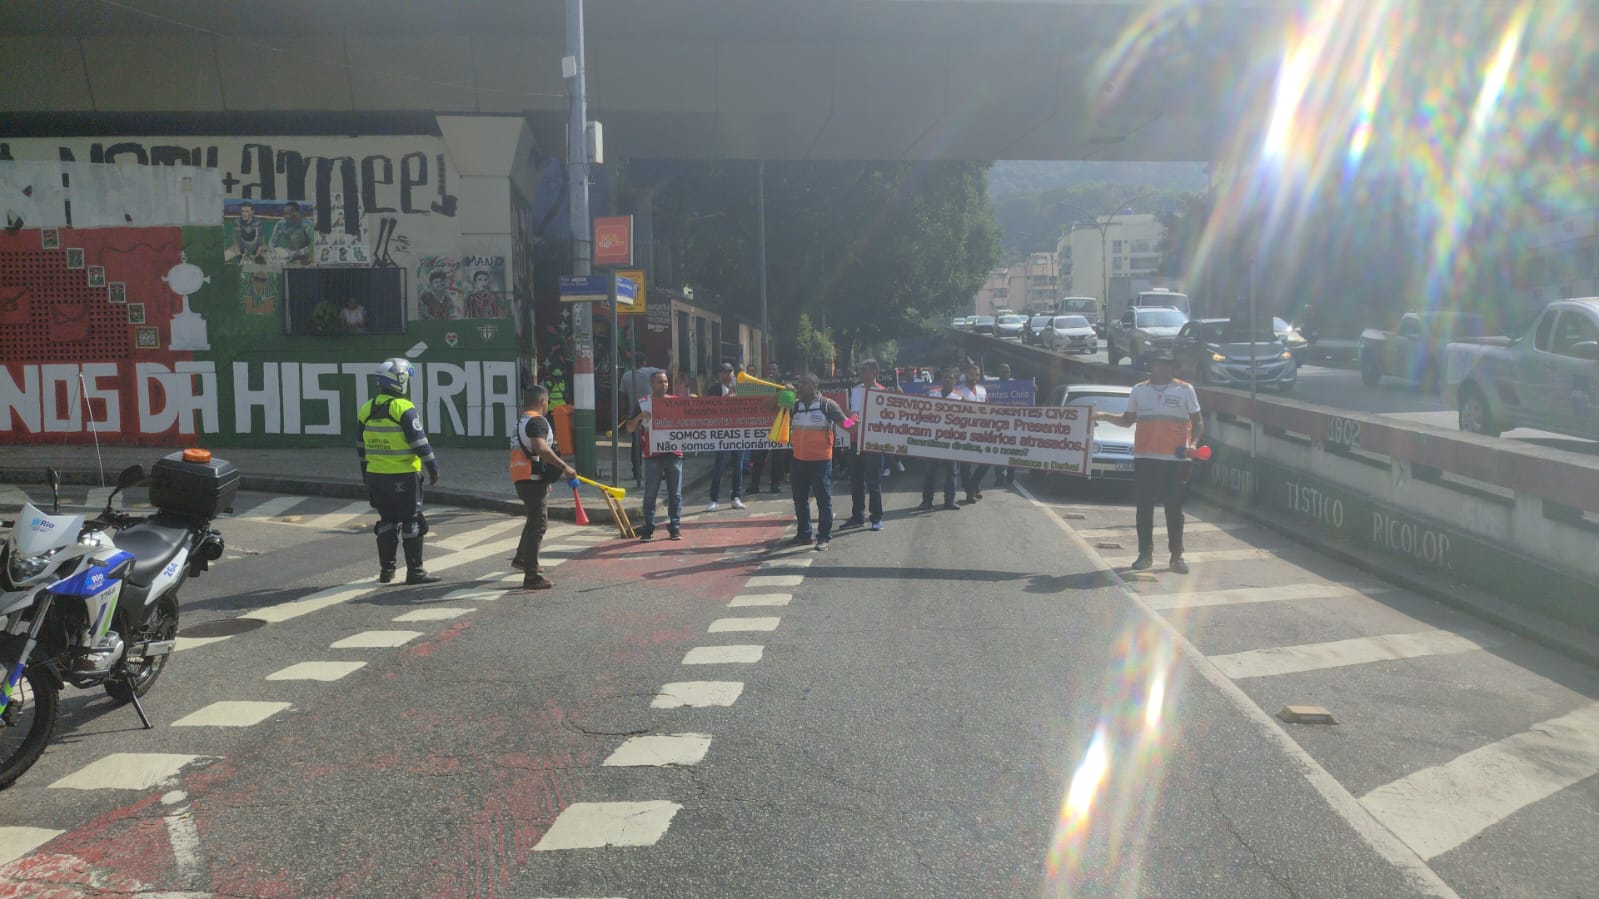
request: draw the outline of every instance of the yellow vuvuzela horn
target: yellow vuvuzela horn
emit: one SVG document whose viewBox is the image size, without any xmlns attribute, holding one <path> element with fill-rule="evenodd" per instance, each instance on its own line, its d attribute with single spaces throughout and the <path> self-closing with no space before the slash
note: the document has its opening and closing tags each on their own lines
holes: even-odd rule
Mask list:
<svg viewBox="0 0 1599 899">
<path fill-rule="evenodd" d="M 626 492 L 625 488 L 618 487 L 604 484 L 579 475 L 575 479 L 600 489 L 618 500 L 626 498 Z"/>
<path fill-rule="evenodd" d="M 747 372 L 739 371 L 736 376 L 737 383 L 754 384 L 769 387 L 775 390 L 782 390 L 784 385 L 770 381 L 765 380 L 749 374 Z"/>
</svg>

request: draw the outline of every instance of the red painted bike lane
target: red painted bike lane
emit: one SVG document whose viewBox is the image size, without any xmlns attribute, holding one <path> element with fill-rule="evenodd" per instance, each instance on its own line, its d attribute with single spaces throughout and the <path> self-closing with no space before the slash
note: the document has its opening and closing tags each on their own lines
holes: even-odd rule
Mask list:
<svg viewBox="0 0 1599 899">
<path fill-rule="evenodd" d="M 756 570 L 764 552 L 781 546 L 790 522 L 774 517 L 685 522 L 684 541 L 614 541 L 586 551 L 550 571 L 558 586 L 548 593 L 512 593 L 491 602 L 436 602 L 477 609 L 400 649 L 353 653 L 331 650 L 313 615 L 300 622 L 304 658 L 366 660 L 367 666 L 341 682 L 279 689 L 279 683 L 240 683 L 240 699 L 292 701 L 293 709 L 167 784 L 68 832 L 0 870 L 0 898 L 97 896 L 156 891 L 259 897 L 374 895 L 501 896 L 560 811 L 574 801 L 609 795 L 619 771 L 600 764 L 627 736 L 652 729 L 650 701 L 660 684 L 694 676 L 679 665 L 686 649 L 703 642 L 707 627 Z M 191 820 L 198 846 L 183 846 L 171 819 L 180 814 Z M 373 616 L 368 626 L 388 629 L 391 614 L 404 610 L 390 605 Z M 108 751 L 162 751 L 123 744 Z"/>
</svg>

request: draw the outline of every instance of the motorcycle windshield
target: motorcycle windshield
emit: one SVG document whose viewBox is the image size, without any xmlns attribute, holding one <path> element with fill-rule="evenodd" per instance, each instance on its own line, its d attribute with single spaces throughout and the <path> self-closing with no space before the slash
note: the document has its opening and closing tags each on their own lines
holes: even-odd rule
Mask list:
<svg viewBox="0 0 1599 899">
<path fill-rule="evenodd" d="M 84 524 L 84 515 L 47 515 L 28 502 L 18 514 L 10 539 L 17 552 L 26 556 L 37 555 L 76 542 Z"/>
</svg>

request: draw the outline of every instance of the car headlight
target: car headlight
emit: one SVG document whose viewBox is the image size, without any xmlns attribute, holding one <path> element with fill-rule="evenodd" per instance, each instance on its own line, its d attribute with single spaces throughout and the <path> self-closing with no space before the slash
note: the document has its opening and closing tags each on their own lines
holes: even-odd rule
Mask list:
<svg viewBox="0 0 1599 899">
<path fill-rule="evenodd" d="M 1103 452 L 1102 444 L 1098 442 L 1094 442 L 1092 448 L 1092 452 L 1096 454 Z"/>
<path fill-rule="evenodd" d="M 48 569 L 51 559 L 66 547 L 58 547 L 41 554 L 26 556 L 12 553 L 8 567 L 8 573 L 14 583 L 30 580 L 42 574 Z"/>
<path fill-rule="evenodd" d="M 1281 353 L 1279 358 L 1285 360 L 1291 359 L 1292 355 L 1291 351 L 1286 351 Z"/>
<path fill-rule="evenodd" d="M 1225 362 L 1228 358 L 1224 355 L 1219 353 L 1212 353 L 1210 357 L 1211 361 L 1220 363 L 1221 362 Z"/>
</svg>

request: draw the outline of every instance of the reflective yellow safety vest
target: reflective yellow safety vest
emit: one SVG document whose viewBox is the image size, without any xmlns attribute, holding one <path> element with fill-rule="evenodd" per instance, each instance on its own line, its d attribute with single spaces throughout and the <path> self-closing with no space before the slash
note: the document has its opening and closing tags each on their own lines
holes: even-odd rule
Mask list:
<svg viewBox="0 0 1599 899">
<path fill-rule="evenodd" d="M 405 436 L 401 423 L 403 415 L 414 408 L 414 404 L 404 397 L 374 397 L 360 408 L 359 419 L 363 426 L 362 435 L 367 471 L 373 474 L 402 474 L 420 472 L 423 463 Z"/>
</svg>

